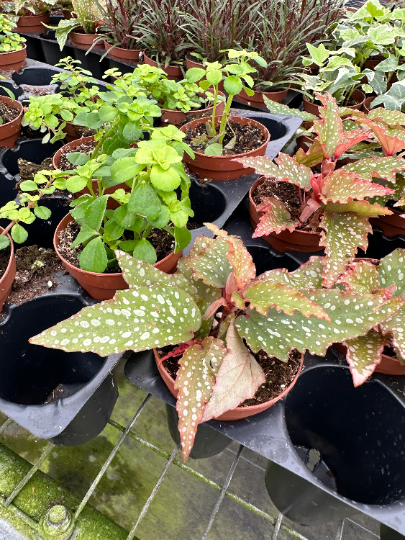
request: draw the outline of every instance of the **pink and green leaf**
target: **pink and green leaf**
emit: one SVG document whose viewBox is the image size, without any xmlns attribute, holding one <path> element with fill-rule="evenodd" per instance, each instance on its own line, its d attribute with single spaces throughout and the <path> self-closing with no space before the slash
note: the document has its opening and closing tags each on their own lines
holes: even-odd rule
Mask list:
<svg viewBox="0 0 405 540">
<path fill-rule="evenodd" d="M 299 220 L 292 221 L 290 213 L 282 202 L 272 197 L 267 197 L 263 199 L 261 204 L 257 209 L 263 212 L 263 213 L 255 230 L 253 236 L 255 238 L 267 235 L 273 232 L 278 233 L 286 229 L 292 231 L 300 225 Z"/>
<path fill-rule="evenodd" d="M 405 114 L 400 111 L 394 110 L 388 110 L 381 107 L 370 110 L 367 116 L 370 120 L 381 119 L 389 125 L 398 125 L 400 126 L 405 125 Z"/>
<path fill-rule="evenodd" d="M 355 256 L 359 247 L 366 251 L 368 244 L 368 234 L 373 231 L 367 217 L 358 215 L 352 212 L 344 213 L 336 213 L 330 214 L 325 212 L 321 222 L 322 231 L 321 236 L 320 245 L 325 247 L 325 253 L 323 279 L 324 277 L 323 285 L 328 288 L 332 287 L 341 275 L 346 269 L 348 264 Z"/>
<path fill-rule="evenodd" d="M 285 269 L 269 270 L 256 279 L 266 281 L 271 280 L 286 284 L 298 289 L 321 289 L 322 287 L 323 257 L 317 256 L 312 256 L 307 263 L 303 264 L 296 270 L 292 272 L 289 272 Z"/>
<path fill-rule="evenodd" d="M 346 285 L 346 289 L 351 292 L 369 294 L 376 292 L 381 288 L 380 275 L 377 266 L 370 261 L 366 260 L 353 261 L 348 269 L 340 278 L 339 283 Z"/>
<path fill-rule="evenodd" d="M 323 162 L 324 157 L 324 153 L 323 148 L 319 140 L 315 139 L 306 153 L 302 148 L 299 148 L 294 157 L 297 163 L 304 165 L 308 167 L 313 167 Z"/>
<path fill-rule="evenodd" d="M 405 358 L 405 307 L 402 307 L 401 309 L 391 315 L 391 317 L 381 324 L 381 329 L 384 334 L 392 334 L 392 343 L 394 348 L 398 349 L 399 353 L 402 358 Z M 405 299 L 399 298 L 395 298 L 395 300 L 401 301 L 405 303 Z"/>
<path fill-rule="evenodd" d="M 336 161 L 346 152 L 351 148 L 352 148 L 363 141 L 369 139 L 369 132 L 365 132 L 362 130 L 352 130 L 348 131 L 344 131 L 342 139 L 340 143 L 337 147 L 334 154 L 335 160 Z"/>
<path fill-rule="evenodd" d="M 314 121 L 313 128 L 318 135 L 321 143 L 325 151 L 329 157 L 333 157 L 337 149 L 343 138 L 343 126 L 336 100 L 329 94 L 322 95 L 318 93 L 316 93 L 317 98 L 322 102 L 323 106 L 319 108 L 320 119 Z"/>
<path fill-rule="evenodd" d="M 347 203 L 334 203 L 328 202 L 325 208 L 326 212 L 333 213 L 335 212 L 340 213 L 349 212 L 353 212 L 360 215 L 370 217 L 382 215 L 391 215 L 393 212 L 389 208 L 382 206 L 378 204 L 371 204 L 365 200 L 360 201 L 351 201 Z"/>
<path fill-rule="evenodd" d="M 216 381 L 212 391 L 212 395 L 204 410 L 203 421 L 207 421 L 218 417 L 227 411 L 238 407 L 244 400 L 253 398 L 258 388 L 266 382 L 264 372 L 243 341 L 235 327 L 233 320 L 227 331 L 227 347 L 228 351 L 222 362 L 216 377 Z"/>
<path fill-rule="evenodd" d="M 405 294 L 405 249 L 398 248 L 381 260 L 378 269 L 381 285 L 384 289 L 395 284 L 396 288 L 393 295 L 397 297 Z"/>
<path fill-rule="evenodd" d="M 380 363 L 382 358 L 381 356 L 386 342 L 386 338 L 376 331 L 370 330 L 367 334 L 344 342 L 347 347 L 347 351 L 346 358 L 349 365 L 355 387 L 362 385 L 372 374 Z"/>
<path fill-rule="evenodd" d="M 396 171 L 405 169 L 404 159 L 400 158 L 391 157 L 372 158 L 368 158 L 357 161 L 355 163 L 349 164 L 343 167 L 343 170 L 351 171 L 359 175 L 359 178 L 363 180 L 371 181 L 373 177 L 380 177 L 394 184 L 396 181 Z"/>
<path fill-rule="evenodd" d="M 228 243 L 224 238 L 218 237 L 204 249 L 197 256 L 190 259 L 184 265 L 193 270 L 193 276 L 201 280 L 206 284 L 218 288 L 224 288 L 230 274 L 233 270 L 228 261 L 227 254 L 230 250 Z"/>
<path fill-rule="evenodd" d="M 399 138 L 395 136 L 390 136 L 387 131 L 388 131 L 388 127 L 383 127 L 379 125 L 374 121 L 367 118 L 359 120 L 363 123 L 369 126 L 380 143 L 385 156 L 392 156 L 403 149 L 405 145 L 405 142 Z"/>
<path fill-rule="evenodd" d="M 188 348 L 179 362 L 180 366 L 175 383 L 175 388 L 178 392 L 177 403 L 176 407 L 179 419 L 178 425 L 184 462 L 188 459 L 193 446 L 198 425 L 202 420 L 206 404 L 210 399 L 215 382 L 216 375 L 227 352 L 222 340 L 211 337 L 206 337 L 201 344 L 195 344 Z"/>
<path fill-rule="evenodd" d="M 360 179 L 359 174 L 352 172 L 341 169 L 332 172 L 323 178 L 320 198 L 325 204 L 330 201 L 334 203 L 338 202 L 345 203 L 354 199 L 361 200 L 367 197 L 383 196 L 394 192 L 395 191 L 379 184 Z"/>
</svg>

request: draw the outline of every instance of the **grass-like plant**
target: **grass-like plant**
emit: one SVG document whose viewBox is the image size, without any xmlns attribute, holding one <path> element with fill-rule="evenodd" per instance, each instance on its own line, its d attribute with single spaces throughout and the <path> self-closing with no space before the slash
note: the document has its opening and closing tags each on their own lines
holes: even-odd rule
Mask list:
<svg viewBox="0 0 405 540">
<path fill-rule="evenodd" d="M 99 39 L 103 39 L 111 45 L 130 50 L 140 49 L 140 34 L 137 34 L 135 27 L 142 18 L 143 10 L 143 6 L 141 0 L 106 0 L 102 2 L 97 0 L 97 2 L 103 23 L 99 27 L 98 31 L 101 35 Z"/>
</svg>

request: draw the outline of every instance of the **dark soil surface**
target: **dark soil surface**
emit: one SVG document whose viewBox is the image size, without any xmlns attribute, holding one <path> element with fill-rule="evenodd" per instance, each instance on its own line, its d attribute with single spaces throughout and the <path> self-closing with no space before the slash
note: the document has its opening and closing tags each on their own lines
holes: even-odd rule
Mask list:
<svg viewBox="0 0 405 540">
<path fill-rule="evenodd" d="M 243 407 L 259 405 L 275 398 L 285 390 L 291 384 L 299 370 L 301 356 L 298 350 L 292 350 L 286 363 L 273 356 L 272 358 L 262 350 L 256 354 L 252 353 L 264 371 L 266 379 L 266 383 L 258 388 L 254 398 L 246 400 L 238 406 Z M 179 368 L 179 357 L 173 358 L 164 361 L 163 365 L 173 378 L 176 379 Z M 174 348 L 170 346 L 158 350 L 159 357 L 162 357 Z"/>
<path fill-rule="evenodd" d="M 61 152 L 60 169 L 64 171 L 67 170 L 72 170 L 77 168 L 71 164 L 66 157 L 68 153 L 77 152 L 83 153 L 88 155 L 92 154 L 92 153 L 97 145 L 97 142 L 93 141 L 89 141 L 84 143 L 77 147 L 73 150 L 67 147 L 68 146 L 63 147 Z"/>
<path fill-rule="evenodd" d="M 265 141 L 265 136 L 257 126 L 253 125 L 241 125 L 235 122 L 230 121 L 226 127 L 225 133 L 226 132 L 223 143 L 224 150 L 222 155 L 236 155 L 251 151 L 261 146 Z M 194 140 L 202 135 L 207 135 L 206 126 L 203 122 L 192 129 L 189 129 L 186 133 L 185 142 L 191 146 L 196 151 L 203 152 L 206 146 L 206 145 Z M 236 142 L 233 149 L 225 149 L 226 145 L 232 140 L 236 134 Z"/>
<path fill-rule="evenodd" d="M 59 237 L 60 243 L 58 248 L 60 253 L 67 262 L 78 268 L 80 268 L 78 257 L 83 249 L 82 245 L 76 247 L 72 249 L 70 247 L 80 231 L 79 225 L 75 221 L 71 221 L 65 229 L 60 232 Z M 175 244 L 174 238 L 166 231 L 162 229 L 152 229 L 151 233 L 149 234 L 148 239 L 155 249 L 157 254 L 157 260 L 159 261 L 163 259 L 173 251 Z M 104 273 L 111 273 L 122 272 L 118 265 L 117 267 L 107 269 Z"/>
<path fill-rule="evenodd" d="M 2 119 L 4 124 L 8 123 L 17 118 L 20 113 L 20 110 L 14 105 L 9 105 L 2 101 L 0 101 L 0 116 Z"/>
<path fill-rule="evenodd" d="M 10 247 L 8 246 L 7 248 L 0 250 L 0 279 L 2 278 L 8 266 L 10 259 Z"/>
<path fill-rule="evenodd" d="M 64 268 L 59 258 L 53 249 L 45 249 L 35 245 L 20 248 L 16 250 L 15 255 L 17 268 L 16 275 L 11 292 L 7 300 L 9 303 L 18 305 L 39 296 L 56 287 L 59 284 L 55 278 L 55 273 L 60 272 L 64 272 Z M 0 321 L 5 318 L 5 314 L 0 314 Z M 1 268 L 1 254 L 0 256 L 0 270 Z"/>
<path fill-rule="evenodd" d="M 303 209 L 298 194 L 298 187 L 287 182 L 278 182 L 271 178 L 266 178 L 262 184 L 258 185 L 252 193 L 252 197 L 255 204 L 259 205 L 265 197 L 272 197 L 284 203 L 287 209 L 290 213 L 293 220 L 298 219 L 301 214 Z M 322 211 L 316 211 L 309 219 L 297 229 L 309 232 L 320 232 L 319 222 L 322 215 Z M 305 193 L 301 190 L 302 195 Z"/>
<path fill-rule="evenodd" d="M 33 85 L 21 84 L 20 86 L 24 91 L 25 94 L 28 94 L 36 96 L 41 96 L 45 95 L 54 94 L 56 85 L 35 86 Z"/>
<path fill-rule="evenodd" d="M 53 171 L 52 157 L 44 159 L 41 164 L 37 164 L 20 158 L 18 160 L 18 165 L 20 176 L 20 181 L 16 184 L 16 188 L 20 194 L 19 186 L 21 182 L 28 180 L 33 180 L 36 173 L 42 170 Z M 43 195 L 42 198 L 47 198 L 62 197 L 71 198 L 71 196 L 68 192 L 60 190 L 55 190 L 55 192 L 51 194 L 47 195 Z"/>
</svg>

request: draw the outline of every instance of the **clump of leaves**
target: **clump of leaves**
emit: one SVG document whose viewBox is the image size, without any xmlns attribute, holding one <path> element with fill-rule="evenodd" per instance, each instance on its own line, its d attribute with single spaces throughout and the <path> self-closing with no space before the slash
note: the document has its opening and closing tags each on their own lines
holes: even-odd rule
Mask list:
<svg viewBox="0 0 405 540">
<path fill-rule="evenodd" d="M 24 37 L 17 33 L 12 31 L 15 25 L 8 15 L 0 14 L 0 53 L 10 52 L 19 50 L 23 48 L 26 41 Z"/>
<path fill-rule="evenodd" d="M 8 1 L 9 0 L 1 2 L 1 10 L 4 12 L 16 23 L 19 17 L 19 16 L 34 15 L 38 15 L 43 14 L 48 12 L 57 4 L 57 0 L 20 0 Z"/>
<path fill-rule="evenodd" d="M 56 31 L 56 38 L 61 51 L 66 43 L 67 38 L 70 32 L 76 29 L 82 29 L 87 34 L 95 34 L 98 25 L 101 19 L 101 14 L 98 5 L 91 0 L 72 0 L 73 10 L 75 16 L 70 19 L 62 19 L 56 27 L 45 25 L 49 28 Z"/>
<path fill-rule="evenodd" d="M 117 292 L 115 299 L 84 309 L 78 314 L 31 339 L 31 343 L 69 351 L 91 351 L 104 356 L 126 350 L 138 351 L 178 344 L 168 356 L 179 356 L 180 369 L 176 381 L 179 426 L 184 460 L 189 456 L 199 423 L 215 418 L 252 397 L 264 380 L 264 373 L 253 355 L 261 350 L 286 362 L 292 349 L 324 355 L 328 346 L 338 339 L 351 339 L 365 333 L 393 313 L 396 304 L 382 293 L 366 294 L 322 289 L 322 266 L 319 261 L 312 262 L 291 273 L 284 270 L 269 271 L 257 278 L 252 258 L 238 237 L 228 235 L 213 225 L 206 224 L 218 237 L 212 238 L 199 237 L 189 255 L 180 260 L 176 274 L 168 275 L 121 252 L 116 253 L 130 290 Z"/>
<path fill-rule="evenodd" d="M 281 153 L 274 164 L 270 158 L 264 157 L 235 159 L 247 167 L 254 167 L 258 173 L 274 179 L 278 182 L 288 182 L 295 185 L 302 204 L 300 217 L 294 220 L 284 203 L 272 197 L 265 198 L 258 208 L 263 214 L 253 237 L 258 237 L 287 230 L 292 231 L 301 227 L 316 211 L 320 216 L 319 226 L 322 230 L 320 243 L 325 249 L 325 256 L 323 260 L 323 285 L 330 288 L 346 269 L 347 265 L 354 257 L 359 247 L 366 250 L 368 245 L 368 234 L 373 232 L 368 219 L 379 215 L 388 215 L 392 213 L 389 209 L 374 203 L 373 197 L 390 197 L 396 192 L 384 185 L 388 180 L 395 182 L 396 171 L 404 170 L 405 166 L 402 159 L 393 157 L 396 149 L 405 147 L 405 143 L 394 136 L 390 136 L 377 122 L 366 118 L 361 120 L 364 128 L 357 126 L 353 129 L 344 131 L 336 101 L 329 93 L 322 97 L 319 93 L 318 97 L 324 105 L 320 110 L 320 119 L 314 121 L 313 129 L 318 135 L 306 154 L 301 148 L 294 157 Z M 383 145 L 385 157 L 361 159 L 337 169 L 336 164 L 348 149 L 363 141 L 373 141 L 372 132 Z M 381 179 L 382 185 L 373 179 Z"/>
<path fill-rule="evenodd" d="M 141 19 L 143 12 L 143 6 L 141 1 L 137 0 L 106 0 L 102 2 L 96 0 L 98 5 L 103 23 L 98 29 L 98 32 L 102 34 L 99 38 L 105 40 L 113 46 L 131 50 L 140 49 L 140 45 L 139 41 L 140 35 L 135 28 Z"/>
</svg>

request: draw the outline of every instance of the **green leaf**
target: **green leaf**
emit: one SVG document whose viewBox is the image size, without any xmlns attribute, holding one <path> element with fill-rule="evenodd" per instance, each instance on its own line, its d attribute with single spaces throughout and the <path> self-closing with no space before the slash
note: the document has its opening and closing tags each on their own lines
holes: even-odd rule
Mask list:
<svg viewBox="0 0 405 540">
<path fill-rule="evenodd" d="M 241 81 L 239 77 L 233 75 L 227 76 L 224 81 L 224 88 L 227 93 L 231 95 L 238 95 L 242 90 L 243 86 Z"/>
<path fill-rule="evenodd" d="M 355 256 L 359 247 L 366 251 L 368 244 L 368 234 L 373 231 L 368 221 L 368 218 L 351 212 L 330 214 L 326 211 L 321 222 L 322 231 L 321 236 L 320 245 L 325 247 L 324 271 L 323 275 L 324 279 L 323 285 L 328 288 L 333 286 L 342 273 L 346 270 L 348 264 Z"/>
<path fill-rule="evenodd" d="M 206 70 L 201 68 L 189 68 L 186 73 L 186 77 L 187 81 L 191 83 L 195 83 L 202 79 L 206 74 Z"/>
<path fill-rule="evenodd" d="M 263 93 L 263 98 L 267 108 L 271 113 L 275 114 L 292 116 L 301 118 L 306 121 L 312 121 L 318 118 L 317 116 L 297 109 L 291 108 L 284 104 L 273 101 L 268 98 Z"/>
<path fill-rule="evenodd" d="M 329 201 L 334 202 L 340 202 L 345 203 L 354 198 L 360 200 L 369 197 L 383 196 L 394 192 L 393 190 L 372 182 L 359 178 L 357 174 L 343 169 L 339 169 L 332 172 L 323 178 L 321 190 L 320 198 L 325 204 Z"/>
<path fill-rule="evenodd" d="M 175 247 L 175 253 L 177 253 L 181 251 L 187 247 L 191 241 L 192 237 L 190 231 L 185 227 L 176 227 L 175 225 L 174 229 Z"/>
<path fill-rule="evenodd" d="M 142 137 L 142 130 L 136 122 L 128 122 L 125 126 L 122 133 L 126 141 L 130 142 L 134 142 L 138 140 Z"/>
<path fill-rule="evenodd" d="M 206 90 L 210 85 L 215 86 L 219 84 L 219 83 L 222 79 L 222 72 L 218 70 L 210 70 L 212 71 L 207 71 L 206 76 L 206 78 L 209 84 L 208 83 Z M 205 81 L 201 81 L 200 86 L 203 87 L 202 83 Z"/>
<path fill-rule="evenodd" d="M 9 236 L 4 235 L 0 235 L 0 250 L 2 250 L 6 248 L 10 245 L 10 241 L 8 237 Z"/>
<path fill-rule="evenodd" d="M 89 160 L 90 159 L 88 155 L 80 152 L 71 152 L 66 155 L 67 160 L 73 165 L 76 166 L 81 166 L 86 164 Z"/>
<path fill-rule="evenodd" d="M 272 197 L 265 197 L 259 207 L 260 211 L 263 213 L 255 230 L 253 236 L 255 238 L 271 234 L 272 232 L 279 233 L 284 230 L 294 231 L 300 224 L 299 220 L 293 221 L 292 222 L 290 213 L 282 202 Z"/>
<path fill-rule="evenodd" d="M 393 346 L 397 348 L 401 356 L 403 357 L 405 353 L 405 336 L 404 332 L 405 324 L 405 310 L 403 306 L 397 312 L 391 315 L 386 321 L 381 324 L 381 329 L 384 334 L 392 334 L 392 338 Z M 402 298 L 396 298 L 397 301 L 402 302 L 405 300 Z"/>
<path fill-rule="evenodd" d="M 107 267 L 108 262 L 104 244 L 101 237 L 97 237 L 90 241 L 83 250 L 78 256 L 80 267 L 84 270 L 91 272 L 99 273 L 103 273 Z"/>
<path fill-rule="evenodd" d="M 233 321 L 228 328 L 227 337 L 227 353 L 222 362 L 216 377 L 216 381 L 212 391 L 212 395 L 204 410 L 203 419 L 204 422 L 213 418 L 217 418 L 227 411 L 235 408 L 247 399 L 253 398 L 260 385 L 265 384 L 266 380 L 263 370 L 245 345 L 237 330 Z"/>
<path fill-rule="evenodd" d="M 99 236 L 98 232 L 90 228 L 85 225 L 84 224 L 81 228 L 79 233 L 69 248 L 73 249 L 81 244 L 84 244 L 95 237 Z"/>
<path fill-rule="evenodd" d="M 152 264 L 156 263 L 157 257 L 155 249 L 149 241 L 144 238 L 136 242 L 133 252 L 133 256 L 136 258 Z"/>
<path fill-rule="evenodd" d="M 193 446 L 198 425 L 202 421 L 205 405 L 209 400 L 215 383 L 216 375 L 227 352 L 222 340 L 211 337 L 205 337 L 201 344 L 195 344 L 188 348 L 179 362 L 180 366 L 175 383 L 175 388 L 178 392 L 176 408 L 178 413 L 179 419 L 178 427 L 182 444 L 183 460 L 187 460 Z"/>
<path fill-rule="evenodd" d="M 330 157 L 333 156 L 343 136 L 343 130 L 342 121 L 340 117 L 339 108 L 336 103 L 336 99 L 329 94 L 324 95 L 316 94 L 323 104 L 323 107 L 319 107 L 319 111 L 321 118 L 320 120 L 315 120 L 313 126 L 314 130 L 318 133 L 320 141 L 324 146 L 325 150 Z"/>
<path fill-rule="evenodd" d="M 205 148 L 204 153 L 205 154 L 207 155 L 220 156 L 222 155 L 223 149 L 222 144 L 218 143 L 211 143 Z"/>
<path fill-rule="evenodd" d="M 34 181 L 28 180 L 26 181 L 21 182 L 20 187 L 21 190 L 24 191 L 36 191 L 38 190 L 38 186 Z"/>
<path fill-rule="evenodd" d="M 87 185 L 87 179 L 77 175 L 72 176 L 66 179 L 66 188 L 69 192 L 74 193 L 76 193 L 82 191 Z"/>
<path fill-rule="evenodd" d="M 322 287 L 323 257 L 316 256 L 312 256 L 307 263 L 302 265 L 296 270 L 292 272 L 288 272 L 286 269 L 276 270 L 271 270 L 264 273 L 257 278 L 260 280 L 272 280 L 289 285 L 297 289 L 321 289 Z"/>
<path fill-rule="evenodd" d="M 405 169 L 404 159 L 400 158 L 391 157 L 372 158 L 368 158 L 357 161 L 355 163 L 349 164 L 343 167 L 344 170 L 351 171 L 358 174 L 362 180 L 372 181 L 373 177 L 380 177 L 392 183 L 396 183 L 396 171 Z M 356 199 L 357 197 L 357 189 L 356 191 Z"/>
<path fill-rule="evenodd" d="M 61 110 L 60 113 L 60 115 L 64 121 L 68 122 L 72 121 L 74 117 L 71 111 L 67 110 Z"/>
<path fill-rule="evenodd" d="M 26 241 L 28 237 L 28 233 L 25 228 L 23 228 L 20 224 L 16 223 L 11 229 L 11 236 L 12 238 L 15 242 L 20 244 L 25 242 Z"/>
<path fill-rule="evenodd" d="M 103 237 L 105 241 L 109 242 L 117 240 L 123 235 L 125 229 L 121 226 L 113 219 L 109 219 L 105 225 L 104 226 L 104 233 Z"/>
<path fill-rule="evenodd" d="M 386 339 L 378 332 L 371 330 L 365 336 L 361 336 L 345 342 L 347 349 L 347 353 L 346 358 L 349 365 L 355 387 L 359 386 L 365 382 L 372 374 L 377 366 L 381 361 L 381 356 L 385 345 Z"/>
<path fill-rule="evenodd" d="M 99 117 L 98 113 L 94 111 L 95 112 L 79 112 L 76 116 L 73 123 L 76 125 L 87 127 L 90 129 L 98 130 L 103 124 L 103 121 Z"/>
<path fill-rule="evenodd" d="M 329 57 L 330 53 L 330 51 L 326 49 L 324 45 L 320 43 L 319 47 L 316 47 L 309 43 L 306 44 L 306 45 L 314 63 L 319 66 L 322 66 L 323 62 Z"/>
<path fill-rule="evenodd" d="M 224 239 L 218 238 L 210 244 L 198 254 L 198 256 L 193 257 L 187 261 L 186 266 L 193 270 L 195 277 L 202 280 L 208 285 L 220 288 L 224 288 L 228 278 L 233 269 L 230 265 L 226 256 L 230 249 L 228 244 Z"/>
<path fill-rule="evenodd" d="M 75 17 L 70 19 L 65 19 L 60 21 L 56 30 L 56 38 L 61 51 L 64 47 L 67 39 L 68 34 L 73 30 L 79 27 L 80 25 L 79 21 Z"/>
<path fill-rule="evenodd" d="M 135 178 L 139 173 L 145 166 L 137 163 L 136 162 L 134 157 L 124 157 L 114 162 L 111 167 L 111 176 L 115 183 L 115 185 L 126 182 Z"/>
<path fill-rule="evenodd" d="M 86 226 L 96 231 L 98 231 L 102 224 L 106 209 L 109 195 L 103 195 L 94 200 L 86 209 L 84 217 Z"/>
<path fill-rule="evenodd" d="M 201 324 L 201 315 L 192 297 L 181 289 L 174 286 L 167 287 L 164 283 L 148 286 L 141 286 L 135 289 L 117 291 L 114 299 L 82 309 L 79 313 L 36 336 L 30 339 L 30 343 L 63 350 L 68 352 L 79 351 L 92 351 L 104 356 L 128 350 L 140 351 L 188 341 Z M 170 316 L 163 316 L 162 307 L 170 308 Z M 187 317 L 183 312 L 187 309 Z"/>
<path fill-rule="evenodd" d="M 132 192 L 128 204 L 128 212 L 137 213 L 142 215 L 148 219 L 155 219 L 158 217 L 162 207 L 160 200 L 154 190 L 149 184 L 141 183 Z"/>
<path fill-rule="evenodd" d="M 388 255 L 381 259 L 378 269 L 380 278 L 381 286 L 385 288 L 395 285 L 396 288 L 393 294 L 397 297 L 405 294 L 405 250 L 398 248 Z"/>
<path fill-rule="evenodd" d="M 166 171 L 159 165 L 153 165 L 150 175 L 150 180 L 153 185 L 159 190 L 169 192 L 174 190 L 179 187 L 181 182 L 181 178 L 177 171 L 173 167 L 169 167 Z"/>
<path fill-rule="evenodd" d="M 376 266 L 371 261 L 363 260 L 359 260 L 351 263 L 349 268 L 340 278 L 339 283 L 346 285 L 347 291 L 359 293 L 370 294 L 379 290 L 381 286 L 379 272 Z"/>
<path fill-rule="evenodd" d="M 110 122 L 114 120 L 117 116 L 118 112 L 116 108 L 110 105 L 102 105 L 98 111 L 99 118 L 105 123 L 106 122 Z"/>
<path fill-rule="evenodd" d="M 43 220 L 47 220 L 51 217 L 51 213 L 52 213 L 50 209 L 44 206 L 37 206 L 33 209 L 36 217 Z"/>
<path fill-rule="evenodd" d="M 381 25 L 376 25 L 369 28 L 367 32 L 368 36 L 372 39 L 375 44 L 380 45 L 392 45 L 395 41 L 397 34 L 394 28 L 387 24 L 383 24 Z"/>
</svg>

